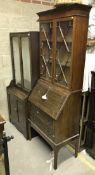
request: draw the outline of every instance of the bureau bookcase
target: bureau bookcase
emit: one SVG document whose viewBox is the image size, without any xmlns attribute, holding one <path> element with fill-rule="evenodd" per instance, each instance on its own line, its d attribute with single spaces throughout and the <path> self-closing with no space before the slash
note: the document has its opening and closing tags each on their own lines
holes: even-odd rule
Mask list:
<svg viewBox="0 0 95 175">
<path fill-rule="evenodd" d="M 58 168 L 57 167 L 57 157 L 59 149 L 64 145 L 73 140 L 75 140 L 75 156 L 77 156 L 78 150 L 80 112 L 81 98 L 81 93 L 83 77 L 85 58 L 88 25 L 89 13 L 91 6 L 84 5 L 75 3 L 75 4 L 62 4 L 56 5 L 52 10 L 45 11 L 38 13 L 40 26 L 40 78 L 29 97 L 28 101 L 29 103 L 29 118 L 28 120 L 29 124 L 29 128 L 33 128 L 37 132 L 50 144 L 54 151 L 54 169 Z M 32 137 L 32 133 L 30 133 L 30 138 Z"/>
</svg>

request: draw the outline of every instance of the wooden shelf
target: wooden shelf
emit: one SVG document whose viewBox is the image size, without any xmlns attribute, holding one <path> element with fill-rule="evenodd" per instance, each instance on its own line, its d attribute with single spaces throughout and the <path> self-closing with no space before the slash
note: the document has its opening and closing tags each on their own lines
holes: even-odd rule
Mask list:
<svg viewBox="0 0 95 175">
<path fill-rule="evenodd" d="M 88 39 L 87 42 L 87 46 L 95 46 L 95 39 Z"/>
</svg>

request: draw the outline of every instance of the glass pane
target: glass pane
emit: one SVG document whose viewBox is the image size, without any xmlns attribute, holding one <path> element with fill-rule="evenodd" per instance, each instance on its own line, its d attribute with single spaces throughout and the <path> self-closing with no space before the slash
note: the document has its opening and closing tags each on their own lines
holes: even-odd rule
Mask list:
<svg viewBox="0 0 95 175">
<path fill-rule="evenodd" d="M 20 61 L 19 48 L 19 39 L 17 37 L 13 37 L 13 47 L 14 59 L 15 73 L 15 77 L 16 83 L 17 85 L 21 85 L 21 79 L 20 66 Z"/>
<path fill-rule="evenodd" d="M 22 53 L 23 67 L 23 72 L 24 82 L 24 86 L 25 88 L 30 90 L 31 88 L 31 81 L 30 66 L 30 60 L 29 45 L 29 41 L 28 37 L 24 37 L 21 39 L 22 45 Z"/>
<path fill-rule="evenodd" d="M 41 38 L 41 44 L 40 42 L 41 46 L 41 62 L 40 67 L 41 65 L 40 69 L 40 73 L 41 77 L 43 77 L 47 79 L 51 79 L 52 73 L 52 23 L 48 22 L 50 23 L 42 23 L 41 26 L 40 34 Z"/>
<path fill-rule="evenodd" d="M 72 40 L 72 35 L 73 21 L 71 20 L 67 20 L 69 21 L 58 21 L 57 24 L 57 44 L 56 42 L 57 46 L 56 61 L 56 72 L 55 79 L 57 82 L 66 86 L 69 86 L 70 82 L 70 72 L 71 56 Z"/>
</svg>

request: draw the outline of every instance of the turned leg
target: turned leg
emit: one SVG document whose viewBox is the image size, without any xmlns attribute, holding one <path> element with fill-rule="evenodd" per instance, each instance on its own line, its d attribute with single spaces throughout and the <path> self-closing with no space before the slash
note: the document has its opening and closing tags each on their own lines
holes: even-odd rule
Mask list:
<svg viewBox="0 0 95 175">
<path fill-rule="evenodd" d="M 54 167 L 55 171 L 57 168 L 57 164 L 58 154 L 58 150 L 56 149 L 54 149 Z"/>
<path fill-rule="evenodd" d="M 75 141 L 75 159 L 78 155 L 79 149 L 79 139 L 78 137 Z"/>
</svg>

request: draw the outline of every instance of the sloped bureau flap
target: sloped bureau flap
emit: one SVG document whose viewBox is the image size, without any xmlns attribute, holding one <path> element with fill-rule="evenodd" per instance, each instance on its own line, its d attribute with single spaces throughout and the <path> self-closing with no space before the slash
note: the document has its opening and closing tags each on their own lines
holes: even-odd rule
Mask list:
<svg viewBox="0 0 95 175">
<path fill-rule="evenodd" d="M 51 117 L 56 120 L 57 120 L 60 114 L 60 112 L 63 108 L 64 104 L 66 101 L 69 95 L 69 94 L 64 93 L 54 89 L 52 86 L 49 86 L 44 83 L 42 83 L 39 81 L 36 85 L 31 94 L 29 98 L 29 101 L 39 108 L 46 113 Z"/>
</svg>

